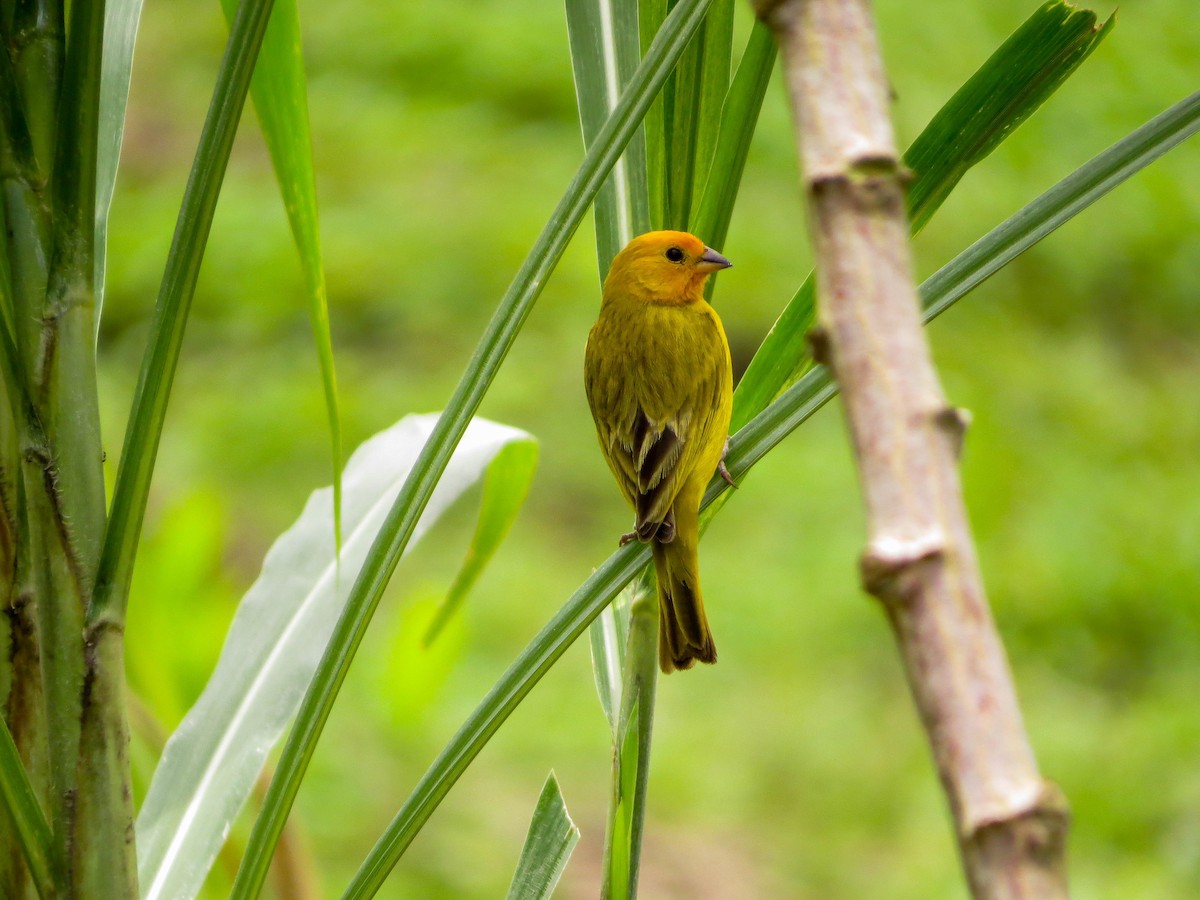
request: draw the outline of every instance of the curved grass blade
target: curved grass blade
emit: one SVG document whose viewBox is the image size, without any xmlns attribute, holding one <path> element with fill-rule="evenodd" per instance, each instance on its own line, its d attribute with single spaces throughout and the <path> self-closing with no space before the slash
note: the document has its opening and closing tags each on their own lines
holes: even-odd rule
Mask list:
<svg viewBox="0 0 1200 900">
<path fill-rule="evenodd" d="M 1106 36 L 1115 20 L 1111 18 L 1101 27 L 1093 13 L 1056 0 L 1038 9 L 981 67 L 938 112 L 905 154 L 904 161 L 916 174 L 908 194 L 908 212 L 914 234 L 921 229 L 970 167 L 981 160 L 1046 100 Z M 779 317 L 749 365 L 735 392 L 731 430 L 741 427 L 812 364 L 805 339 L 815 320 L 815 284 L 810 274 Z"/>
<path fill-rule="evenodd" d="M 276 541 L 265 558 L 262 572 L 241 602 L 220 658 L 204 692 L 168 742 L 150 786 L 138 820 L 139 878 L 145 900 L 195 897 L 242 804 L 251 791 L 269 752 L 294 714 L 348 594 L 349 582 L 336 573 L 357 573 L 385 515 L 436 422 L 437 415 L 410 416 L 364 442 L 346 465 L 346 535 L 339 554 L 332 543 L 332 496 L 329 488 L 314 491 L 296 523 Z M 466 491 L 505 447 L 530 445 L 527 433 L 478 418 L 471 423 L 413 534 L 416 540 Z"/>
<path fill-rule="evenodd" d="M 513 441 L 503 446 L 487 466 L 479 517 L 467 556 L 447 595 L 435 612 L 422 639 L 423 645 L 428 646 L 438 635 L 463 602 L 473 585 L 508 533 L 529 492 L 538 462 L 538 444 L 534 439 Z"/>
<path fill-rule="evenodd" d="M 711 0 L 681 0 L 643 61 L 620 103 L 591 148 L 486 328 L 474 356 L 389 515 L 361 573 L 300 710 L 261 811 L 250 836 L 247 851 L 233 887 L 232 898 L 250 898 L 259 894 L 273 850 L 330 709 L 379 599 L 412 532 L 414 526 L 454 448 L 486 392 L 543 287 L 600 186 L 637 127 L 650 102 L 702 18 Z"/>
<path fill-rule="evenodd" d="M 343 896 L 345 900 L 371 897 L 449 790 L 524 697 L 598 614 L 649 561 L 649 549 L 632 543 L 616 551 L 575 592 L 504 673 L 427 770 L 365 860 Z M 973 245 L 970 251 L 947 265 L 921 291 L 927 320 L 942 311 L 1008 261 L 1090 204 L 1200 129 L 1200 96 L 1199 92 L 1177 104 L 1089 162 Z M 824 366 L 810 371 L 731 437 L 727 466 L 735 482 L 837 393 Z M 707 490 L 703 506 L 710 507 L 729 488 L 721 478 L 715 478 Z M 1013 221 L 1020 218 L 1024 235 L 1013 232 Z"/>
<path fill-rule="evenodd" d="M 133 564 L 166 411 L 190 306 L 217 200 L 254 66 L 274 0 L 244 0 L 234 21 L 182 203 L 159 294 L 123 446 L 97 577 L 87 616 L 89 626 L 105 618 L 119 625 L 124 619 Z"/>
<path fill-rule="evenodd" d="M 342 436 L 324 269 L 322 257 L 305 74 L 297 0 L 277 0 L 263 40 L 250 89 L 279 186 L 303 272 L 313 337 L 317 352 L 331 443 L 335 546 L 341 541 Z M 239 0 L 220 0 L 227 20 L 232 23 Z"/>
<path fill-rule="evenodd" d="M 565 866 L 580 836 L 579 830 L 570 817 L 555 776 L 551 771 L 539 797 L 516 870 L 507 895 L 508 900 L 546 900 L 551 896 Z"/>
</svg>

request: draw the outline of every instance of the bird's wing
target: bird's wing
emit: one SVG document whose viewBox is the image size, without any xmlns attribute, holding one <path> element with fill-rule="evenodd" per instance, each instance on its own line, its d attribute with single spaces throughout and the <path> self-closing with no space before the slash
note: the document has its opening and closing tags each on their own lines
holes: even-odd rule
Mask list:
<svg viewBox="0 0 1200 900">
<path fill-rule="evenodd" d="M 705 345 L 683 355 L 694 363 L 711 359 L 711 365 L 690 366 L 682 372 L 670 366 L 653 365 L 632 371 L 625 357 L 619 354 L 598 354 L 594 365 L 589 366 L 585 384 L 602 449 L 623 493 L 635 509 L 637 534 L 645 541 L 654 537 L 664 523 L 671 523 L 671 510 L 677 496 L 716 439 L 711 433 L 716 426 L 728 376 L 727 361 L 711 353 L 706 324 L 692 334 Z M 688 379 L 686 385 L 677 383 L 680 377 Z M 700 474 L 706 481 L 712 470 Z M 656 348 L 647 348 L 652 359 Z"/>
</svg>

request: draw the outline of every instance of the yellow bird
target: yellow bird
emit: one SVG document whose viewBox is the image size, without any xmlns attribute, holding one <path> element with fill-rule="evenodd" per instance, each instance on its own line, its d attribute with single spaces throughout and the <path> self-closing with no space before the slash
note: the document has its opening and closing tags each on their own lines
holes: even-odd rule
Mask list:
<svg viewBox="0 0 1200 900">
<path fill-rule="evenodd" d="M 651 543 L 657 578 L 660 611 L 659 664 L 664 673 L 691 667 L 695 661 L 715 663 L 716 651 L 702 603 L 697 556 L 699 503 L 715 470 L 730 480 L 723 464 L 732 406 L 732 372 L 727 340 L 719 316 L 702 296 L 707 275 L 732 264 L 690 233 L 659 230 L 636 237 L 615 257 L 604 284 L 601 312 L 589 335 L 585 357 L 585 387 L 602 450 L 622 492 L 635 511 L 635 531 L 621 537 L 622 544 L 634 539 Z"/>
</svg>

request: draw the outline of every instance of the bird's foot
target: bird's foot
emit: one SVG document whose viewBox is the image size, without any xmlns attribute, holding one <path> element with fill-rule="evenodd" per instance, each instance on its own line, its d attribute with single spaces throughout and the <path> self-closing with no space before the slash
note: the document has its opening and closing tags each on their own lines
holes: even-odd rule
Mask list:
<svg viewBox="0 0 1200 900">
<path fill-rule="evenodd" d="M 635 530 L 633 532 L 622 534 L 619 540 L 619 547 L 622 547 L 631 542 L 639 539 L 639 533 Z"/>
<path fill-rule="evenodd" d="M 734 481 L 725 464 L 725 459 L 728 453 L 729 447 L 729 439 L 727 436 L 720 460 L 717 467 L 717 472 L 726 483 L 733 488 L 737 490 L 738 486 Z"/>
<path fill-rule="evenodd" d="M 655 535 L 655 539 L 662 544 L 670 543 L 675 538 L 676 532 L 676 528 L 672 512 L 659 526 Z"/>
</svg>

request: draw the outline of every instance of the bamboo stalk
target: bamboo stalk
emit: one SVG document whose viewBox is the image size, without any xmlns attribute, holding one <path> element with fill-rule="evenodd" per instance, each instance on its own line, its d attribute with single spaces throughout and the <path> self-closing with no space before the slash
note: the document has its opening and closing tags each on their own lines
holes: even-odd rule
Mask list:
<svg viewBox="0 0 1200 900">
<path fill-rule="evenodd" d="M 912 275 L 904 203 L 905 172 L 896 151 L 887 109 L 888 87 L 867 0 L 756 0 L 757 15 L 772 29 L 780 48 L 796 127 L 818 273 L 819 323 L 813 344 L 841 388 L 866 502 L 869 536 L 861 564 L 864 587 L 882 602 L 902 655 L 910 685 L 956 825 L 960 852 L 975 898 L 1053 898 L 1066 896 L 1064 845 L 1068 819 L 1065 802 L 1055 787 L 1041 779 L 1021 718 L 1004 652 L 990 615 L 967 522 L 956 465 L 967 419 L 944 399 L 921 328 L 918 300 Z"/>
</svg>

